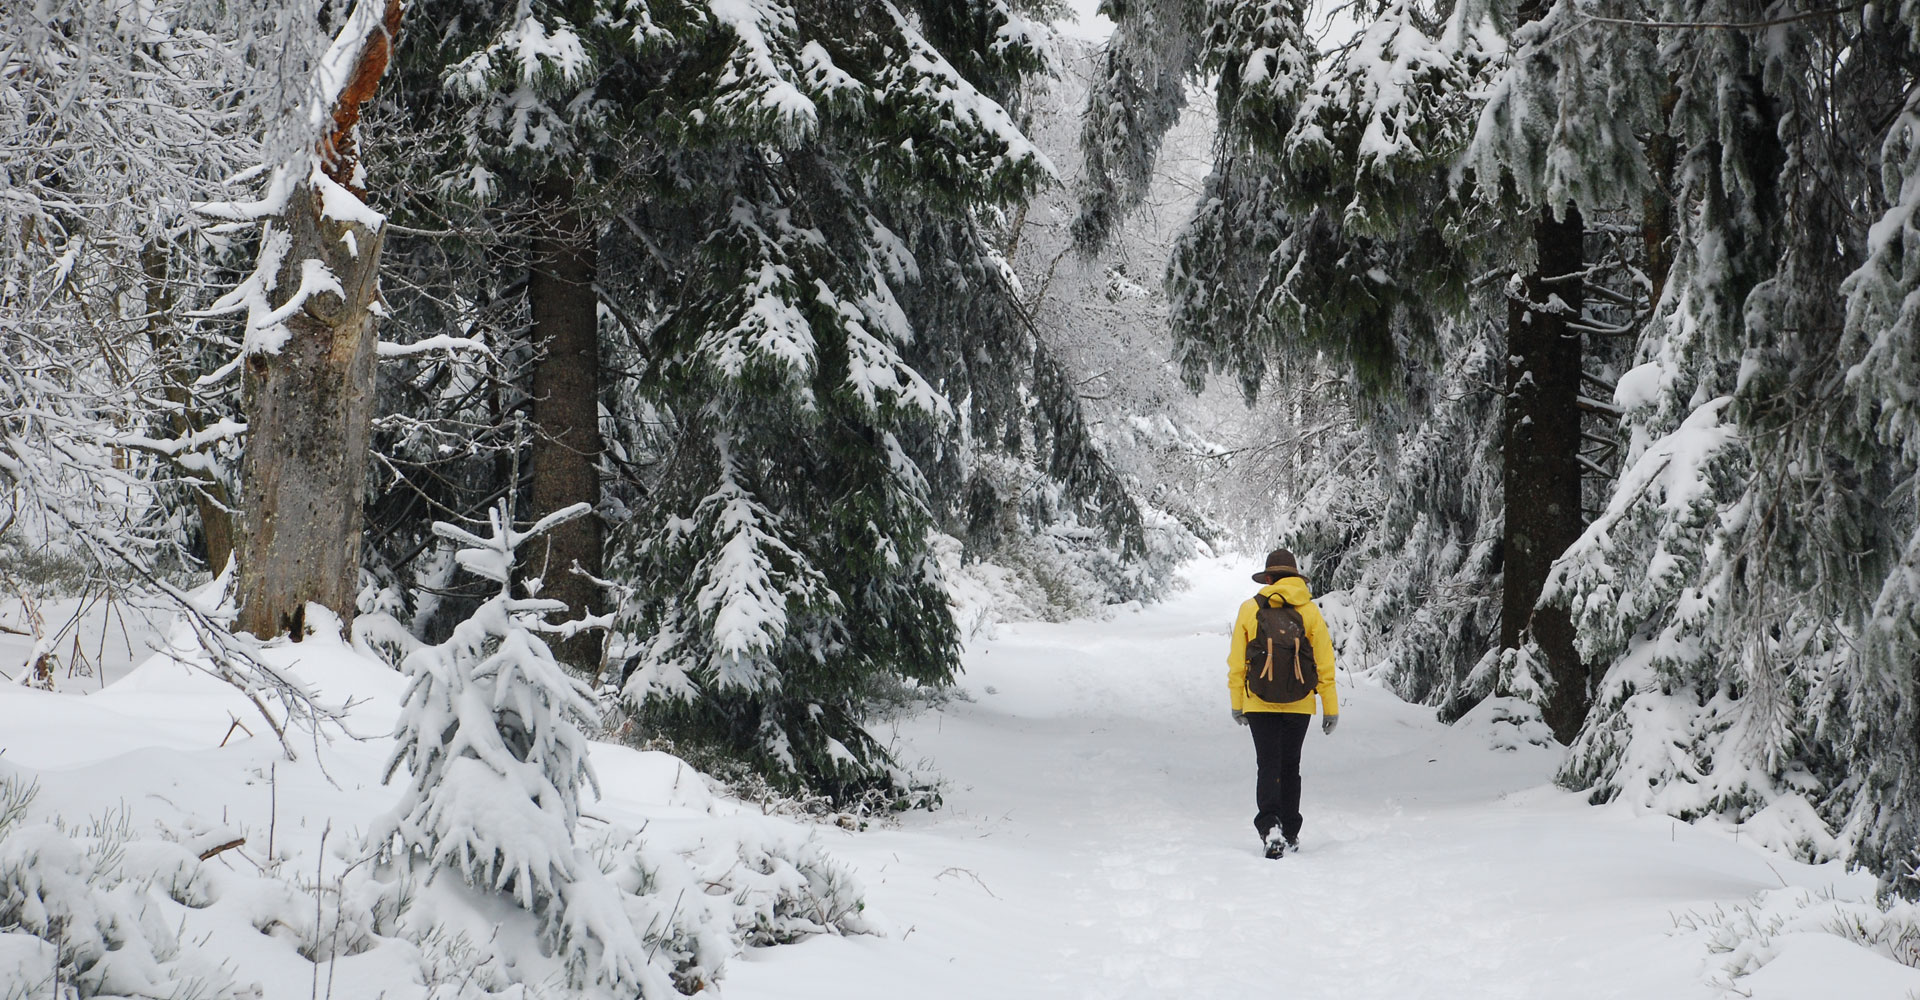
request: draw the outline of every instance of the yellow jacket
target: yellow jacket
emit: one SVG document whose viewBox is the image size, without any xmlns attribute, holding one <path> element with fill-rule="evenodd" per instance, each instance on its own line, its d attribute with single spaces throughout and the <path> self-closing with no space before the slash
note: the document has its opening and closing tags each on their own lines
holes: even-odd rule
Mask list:
<svg viewBox="0 0 1920 1000">
<path fill-rule="evenodd" d="M 1302 618 L 1318 672 L 1317 694 L 1325 715 L 1337 715 L 1339 711 L 1335 683 L 1335 660 L 1329 631 L 1323 617 L 1311 600 L 1311 595 L 1304 578 L 1286 577 L 1261 588 L 1259 593 L 1271 599 L 1277 597 L 1292 605 Z M 1248 693 L 1245 682 L 1245 650 L 1257 633 L 1256 602 L 1251 598 L 1240 606 L 1228 653 L 1228 684 L 1232 707 L 1237 712 L 1285 712 L 1312 715 L 1316 708 L 1314 695 L 1289 703 L 1268 702 Z"/>
</svg>

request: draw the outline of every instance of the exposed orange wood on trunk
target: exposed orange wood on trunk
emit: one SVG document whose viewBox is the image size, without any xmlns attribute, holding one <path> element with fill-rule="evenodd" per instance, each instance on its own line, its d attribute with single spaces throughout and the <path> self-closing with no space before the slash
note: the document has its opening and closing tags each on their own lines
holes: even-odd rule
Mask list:
<svg viewBox="0 0 1920 1000">
<path fill-rule="evenodd" d="M 326 176 L 364 200 L 365 191 L 352 181 L 358 164 L 357 150 L 354 145 L 354 128 L 359 123 L 361 106 L 372 98 L 390 60 L 393 48 L 398 39 L 404 6 L 403 0 L 387 0 L 381 27 L 367 38 L 352 76 L 332 109 L 333 129 L 321 142 L 319 150 Z"/>
</svg>

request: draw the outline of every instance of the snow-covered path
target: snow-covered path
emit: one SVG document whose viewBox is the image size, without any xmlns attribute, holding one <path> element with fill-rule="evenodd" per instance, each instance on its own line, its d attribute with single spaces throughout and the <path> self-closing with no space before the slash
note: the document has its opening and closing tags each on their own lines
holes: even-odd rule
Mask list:
<svg viewBox="0 0 1920 1000">
<path fill-rule="evenodd" d="M 1806 868 L 1734 843 L 1725 834 L 1603 808 L 1546 786 L 1555 755 L 1545 749 L 1493 750 L 1484 728 L 1439 726 L 1429 711 L 1342 676 L 1343 724 L 1332 738 L 1312 730 L 1306 747 L 1304 852 L 1275 863 L 1260 858 L 1251 824 L 1253 759 L 1249 737 L 1229 719 L 1224 687 L 1225 631 L 1250 586 L 1236 566 L 1199 564 L 1192 588 L 1166 603 L 1103 622 L 1007 626 L 969 653 L 965 700 L 901 724 L 898 734 L 907 757 L 925 755 L 951 782 L 945 810 L 909 818 L 901 828 L 857 834 L 825 831 L 829 848 L 865 879 L 871 904 L 893 928 L 889 938 L 820 939 L 736 961 L 722 985 L 727 999 L 1038 997 L 1100 998 L 1541 998 L 1705 998 L 1725 995 L 1706 985 L 1705 953 L 1697 936 L 1672 934 L 1675 919 L 1783 884 L 1825 885 L 1836 870 Z"/>
</svg>

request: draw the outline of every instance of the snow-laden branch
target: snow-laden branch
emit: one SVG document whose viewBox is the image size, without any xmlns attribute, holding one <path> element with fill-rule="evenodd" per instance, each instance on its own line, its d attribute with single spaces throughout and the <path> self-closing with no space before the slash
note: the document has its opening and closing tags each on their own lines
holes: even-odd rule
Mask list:
<svg viewBox="0 0 1920 1000">
<path fill-rule="evenodd" d="M 494 355 L 485 343 L 475 338 L 446 335 L 437 335 L 407 344 L 381 342 L 376 345 L 379 358 L 397 358 L 438 351 L 474 351 L 490 358 Z"/>
<path fill-rule="evenodd" d="M 245 434 L 246 424 L 224 417 L 207 427 L 176 438 L 158 439 L 143 435 L 120 435 L 103 438 L 101 443 L 113 447 L 131 448 L 176 458 L 203 451 L 215 444 L 237 439 Z"/>
<path fill-rule="evenodd" d="M 340 280 L 322 260 L 310 258 L 300 261 L 300 285 L 278 307 L 272 304 L 271 295 L 277 288 L 283 263 L 291 247 L 291 235 L 269 222 L 255 270 L 248 278 L 217 300 L 206 310 L 190 314 L 199 317 L 211 317 L 246 311 L 247 317 L 242 354 L 278 354 L 292 335 L 286 323 L 308 306 L 310 300 L 319 295 L 330 294 L 344 298 L 346 291 Z"/>
<path fill-rule="evenodd" d="M 592 506 L 584 501 L 558 510 L 542 518 L 525 531 L 515 531 L 501 508 L 488 511 L 492 536 L 483 538 L 449 522 L 437 521 L 431 526 L 435 535 L 466 547 L 455 552 L 456 561 L 461 567 L 478 576 L 502 585 L 504 591 L 510 583 L 515 550 L 527 540 L 591 512 Z M 565 610 L 564 602 L 536 602 L 554 607 L 537 610 Z"/>
</svg>

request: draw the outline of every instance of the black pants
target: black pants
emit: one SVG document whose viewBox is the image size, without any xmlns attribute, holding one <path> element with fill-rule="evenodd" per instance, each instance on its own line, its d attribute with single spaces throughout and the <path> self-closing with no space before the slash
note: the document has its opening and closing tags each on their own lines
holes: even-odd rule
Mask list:
<svg viewBox="0 0 1920 1000">
<path fill-rule="evenodd" d="M 1256 802 L 1258 809 L 1254 822 L 1263 840 L 1274 826 L 1278 825 L 1283 835 L 1291 840 L 1298 836 L 1303 820 L 1299 810 L 1301 791 L 1300 762 L 1305 737 L 1312 719 L 1309 714 L 1285 712 L 1248 712 L 1245 716 L 1255 745 L 1257 764 Z"/>
</svg>

